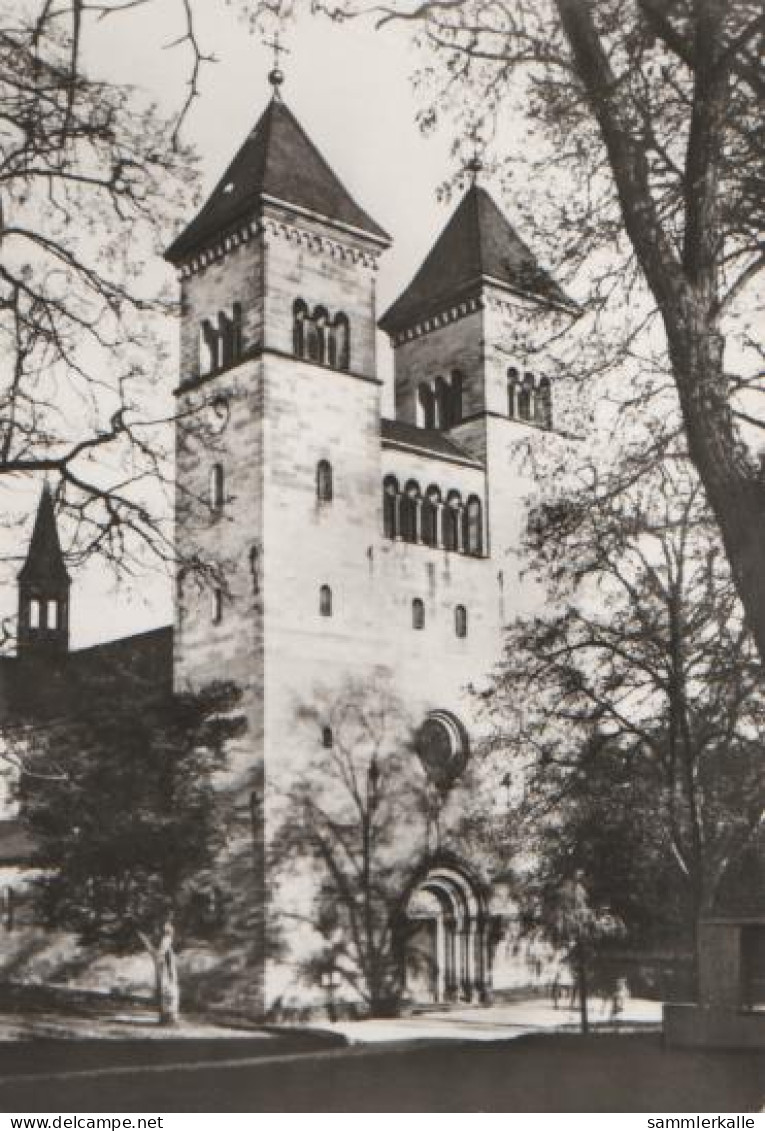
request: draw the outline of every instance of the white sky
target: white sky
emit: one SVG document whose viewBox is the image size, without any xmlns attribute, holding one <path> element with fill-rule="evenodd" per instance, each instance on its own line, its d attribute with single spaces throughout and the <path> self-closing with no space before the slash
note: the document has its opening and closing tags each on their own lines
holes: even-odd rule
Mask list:
<svg viewBox="0 0 765 1131">
<path fill-rule="evenodd" d="M 410 80 L 418 59 L 401 27 L 376 31 L 369 22 L 337 25 L 307 17 L 291 30 L 285 41 L 290 53 L 281 61 L 287 77 L 282 96 L 353 196 L 393 237 L 394 247 L 384 256 L 378 282 L 378 316 L 397 295 L 419 265 L 456 203 L 438 203 L 436 190 L 457 171 L 448 151 L 452 140 L 447 128 L 425 140 L 414 121 L 418 102 Z M 266 77 L 272 65 L 272 53 L 247 31 L 224 0 L 204 0 L 198 32 L 204 51 L 215 55 L 217 62 L 204 67 L 200 80 L 200 94 L 185 124 L 185 139 L 201 153 L 204 193 L 208 193 L 262 112 L 272 92 Z M 182 0 L 155 0 L 150 9 L 108 17 L 92 31 L 89 46 L 91 71 L 147 89 L 168 108 L 181 105 L 191 60 L 186 47 L 167 47 L 182 31 Z M 169 579 L 156 573 L 140 581 L 119 582 L 96 565 L 77 572 L 72 588 L 72 640 L 75 647 L 166 623 L 171 619 L 171 587 Z M 389 379 L 391 368 L 386 340 L 381 335 L 380 374 Z M 15 592 L 12 583 L 0 603 L 3 613 L 15 609 Z M 177 383 L 175 366 L 167 375 L 169 389 Z M 169 342 L 175 344 L 176 325 L 168 325 Z"/>
</svg>

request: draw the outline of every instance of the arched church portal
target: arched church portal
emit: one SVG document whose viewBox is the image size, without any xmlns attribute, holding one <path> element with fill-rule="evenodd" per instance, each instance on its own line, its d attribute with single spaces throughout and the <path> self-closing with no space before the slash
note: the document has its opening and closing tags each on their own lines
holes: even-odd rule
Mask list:
<svg viewBox="0 0 765 1131">
<path fill-rule="evenodd" d="M 419 1003 L 478 1002 L 486 1000 L 488 985 L 488 960 L 487 918 L 483 899 L 476 883 L 457 864 L 432 864 L 413 885 L 404 904 L 404 936 L 403 955 L 405 988 L 408 999 Z"/>
</svg>

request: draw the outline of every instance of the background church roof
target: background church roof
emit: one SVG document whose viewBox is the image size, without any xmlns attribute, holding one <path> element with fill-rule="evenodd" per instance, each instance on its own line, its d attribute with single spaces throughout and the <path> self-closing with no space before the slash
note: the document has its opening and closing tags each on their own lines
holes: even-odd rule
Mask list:
<svg viewBox="0 0 765 1131">
<path fill-rule="evenodd" d="M 117 694 L 136 704 L 142 699 L 170 694 L 172 687 L 173 626 L 162 627 L 52 657 L 48 655 L 0 656 L 0 726 L 34 723 L 41 725 L 65 721 L 83 698 L 99 694 L 114 698 Z"/>
<path fill-rule="evenodd" d="M 388 332 L 401 329 L 441 309 L 445 303 L 468 295 L 484 281 L 493 281 L 536 299 L 562 306 L 574 313 L 578 309 L 551 276 L 540 267 L 531 251 L 519 237 L 487 191 L 475 182 L 466 193 L 413 280 L 380 320 L 380 327 Z"/>
<path fill-rule="evenodd" d="M 45 483 L 40 499 L 26 560 L 19 574 L 19 580 L 26 584 L 56 585 L 69 585 L 70 578 L 65 566 L 57 529 L 52 496 L 49 486 Z"/>
<path fill-rule="evenodd" d="M 201 247 L 210 239 L 254 212 L 264 196 L 311 211 L 331 220 L 361 231 L 386 244 L 390 242 L 386 233 L 352 198 L 294 116 L 280 98 L 274 97 L 238 152 L 202 209 L 166 252 L 166 258 L 175 264 Z"/>
<path fill-rule="evenodd" d="M 421 427 L 394 419 L 382 418 L 381 423 L 381 435 L 383 443 L 390 443 L 428 454 L 477 467 L 483 466 L 454 440 L 435 429 Z"/>
</svg>

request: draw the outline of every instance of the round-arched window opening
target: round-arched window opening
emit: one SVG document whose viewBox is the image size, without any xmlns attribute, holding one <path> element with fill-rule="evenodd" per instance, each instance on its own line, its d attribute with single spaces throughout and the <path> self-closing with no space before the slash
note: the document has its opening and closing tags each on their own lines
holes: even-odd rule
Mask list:
<svg viewBox="0 0 765 1131">
<path fill-rule="evenodd" d="M 415 737 L 415 748 L 427 776 L 440 791 L 444 792 L 449 789 L 464 770 L 469 756 L 469 746 L 467 734 L 464 727 L 456 717 L 445 711 L 434 711 L 426 719 L 420 727 Z"/>
</svg>

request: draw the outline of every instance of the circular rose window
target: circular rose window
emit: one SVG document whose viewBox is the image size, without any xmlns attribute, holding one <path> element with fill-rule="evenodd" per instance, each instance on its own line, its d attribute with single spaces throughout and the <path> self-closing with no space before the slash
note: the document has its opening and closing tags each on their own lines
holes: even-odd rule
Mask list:
<svg viewBox="0 0 765 1131">
<path fill-rule="evenodd" d="M 461 723 L 452 715 L 444 711 L 437 711 L 430 714 L 418 731 L 415 740 L 415 747 L 426 773 L 432 782 L 441 790 L 446 790 L 451 786 L 464 769 L 467 761 L 468 751 L 467 735 Z"/>
</svg>

